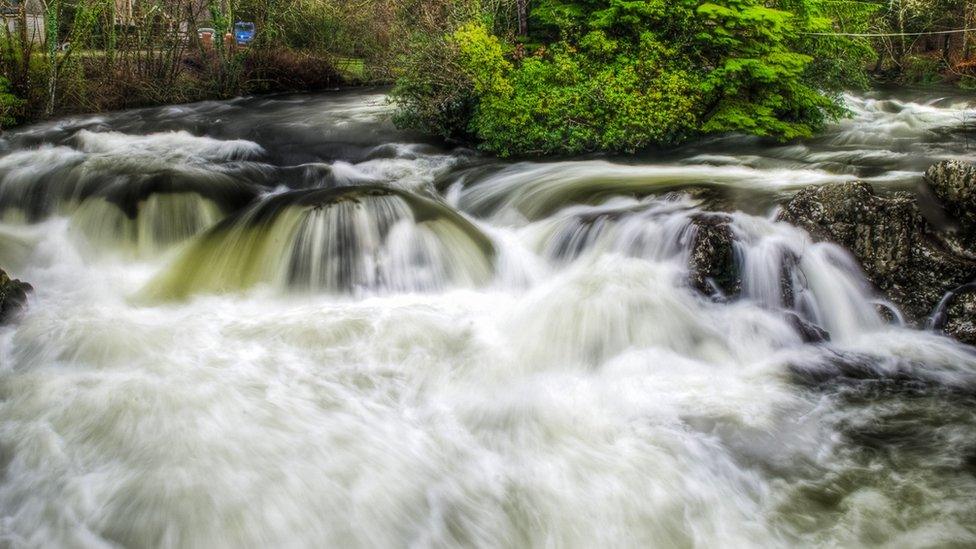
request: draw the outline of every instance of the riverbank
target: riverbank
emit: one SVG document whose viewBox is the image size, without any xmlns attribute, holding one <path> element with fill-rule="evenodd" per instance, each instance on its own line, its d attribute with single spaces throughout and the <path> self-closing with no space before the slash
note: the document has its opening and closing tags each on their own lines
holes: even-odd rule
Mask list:
<svg viewBox="0 0 976 549">
<path fill-rule="evenodd" d="M 57 95 L 53 110 L 49 108 L 48 87 L 44 63 L 33 63 L 23 81 L 33 84 L 21 85 L 14 105 L 5 108 L 3 114 L 15 121 L 15 127 L 76 114 L 113 112 L 128 109 L 226 99 L 240 96 L 285 93 L 304 93 L 371 84 L 373 80 L 360 59 L 282 48 L 270 49 L 242 49 L 221 54 L 213 51 L 187 51 L 172 59 L 173 52 L 129 52 L 131 59 L 109 60 L 105 51 L 101 55 L 79 54 L 63 68 L 58 80 Z"/>
</svg>

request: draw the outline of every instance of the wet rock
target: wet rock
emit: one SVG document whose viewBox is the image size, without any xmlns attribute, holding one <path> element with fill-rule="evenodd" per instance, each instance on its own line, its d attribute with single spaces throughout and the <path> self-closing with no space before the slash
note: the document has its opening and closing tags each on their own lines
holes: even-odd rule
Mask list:
<svg viewBox="0 0 976 549">
<path fill-rule="evenodd" d="M 735 258 L 734 238 L 730 217 L 720 214 L 700 214 L 693 219 L 694 234 L 689 264 L 689 284 L 704 295 L 719 299 L 736 297 L 741 292 L 741 276 Z"/>
<path fill-rule="evenodd" d="M 956 298 L 950 305 L 947 311 L 947 321 L 944 330 L 946 334 L 964 343 L 971 345 L 976 345 L 976 292 L 970 291 Z"/>
<path fill-rule="evenodd" d="M 948 295 L 933 319 L 934 328 L 964 343 L 971 345 L 976 345 L 976 284 L 968 284 L 955 290 Z"/>
<path fill-rule="evenodd" d="M 806 321 L 795 313 L 791 312 L 785 313 L 786 319 L 800 336 L 804 343 L 821 343 L 830 341 L 830 333 L 815 324 Z"/>
<path fill-rule="evenodd" d="M 908 193 L 895 193 L 883 196 L 877 194 L 870 185 L 862 182 L 851 182 L 842 184 L 818 186 L 801 190 L 787 203 L 779 218 L 804 229 L 816 240 L 834 242 L 848 249 L 857 259 L 868 279 L 905 313 L 908 320 L 916 324 L 922 324 L 947 292 L 976 278 L 976 260 L 955 252 L 944 235 L 927 224 L 916 203 L 914 196 Z"/>
<path fill-rule="evenodd" d="M 736 206 L 730 191 L 730 187 L 724 186 L 716 186 L 697 185 L 693 186 L 683 187 L 675 193 L 682 194 L 700 202 L 703 209 L 712 212 L 732 212 L 736 211 Z"/>
<path fill-rule="evenodd" d="M 666 192 L 684 195 L 698 201 L 702 209 L 711 212 L 721 212 L 725 213 L 742 212 L 759 216 L 763 216 L 778 203 L 779 197 L 777 193 L 768 190 L 753 188 L 739 188 L 735 186 L 723 185 L 695 184 L 683 184 L 675 188 L 668 188 Z"/>
<path fill-rule="evenodd" d="M 927 187 L 941 204 L 945 211 L 957 221 L 962 232 L 971 234 L 976 233 L 976 166 L 958 161 L 946 161 L 931 167 L 925 174 L 924 180 Z"/>
<path fill-rule="evenodd" d="M 890 324 L 902 324 L 899 314 L 899 312 L 889 305 L 884 303 L 875 303 L 874 306 L 875 310 L 885 323 Z"/>
<path fill-rule="evenodd" d="M 781 305 L 787 309 L 791 309 L 795 307 L 798 293 L 804 285 L 801 280 L 802 272 L 798 270 L 799 258 L 793 253 L 788 251 L 784 256 L 781 268 L 780 283 L 782 300 Z"/>
<path fill-rule="evenodd" d="M 2 270 L 0 270 L 0 324 L 10 321 L 21 310 L 26 306 L 28 293 L 30 293 L 33 289 L 31 285 L 16 279 L 12 279 Z"/>
</svg>

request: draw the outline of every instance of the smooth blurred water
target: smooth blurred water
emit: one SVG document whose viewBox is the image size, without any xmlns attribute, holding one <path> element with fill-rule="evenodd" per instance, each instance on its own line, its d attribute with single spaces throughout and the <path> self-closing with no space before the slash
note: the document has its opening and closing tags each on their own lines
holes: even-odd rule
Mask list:
<svg viewBox="0 0 976 549">
<path fill-rule="evenodd" d="M 730 136 L 643 158 L 504 162 L 393 129 L 382 92 L 361 91 L 204 103 L 61 120 L 6 133 L 0 143 L 0 267 L 36 286 L 29 308 L 18 323 L 0 328 L 0 544 L 12 547 L 778 547 L 809 546 L 964 547 L 976 543 L 976 352 L 939 336 L 886 323 L 877 311 L 879 302 L 846 252 L 773 219 L 773 206 L 800 186 L 864 178 L 882 189 L 912 189 L 924 168 L 942 158 L 976 159 L 973 107 L 960 98 L 848 96 L 852 115 L 815 140 L 783 145 Z M 743 286 L 741 298 L 722 301 L 700 296 L 688 283 L 689 254 L 705 209 L 729 210 Z M 830 331 L 828 343 L 804 344 L 796 317 Z M 784 271 L 794 298 L 784 301 Z"/>
</svg>

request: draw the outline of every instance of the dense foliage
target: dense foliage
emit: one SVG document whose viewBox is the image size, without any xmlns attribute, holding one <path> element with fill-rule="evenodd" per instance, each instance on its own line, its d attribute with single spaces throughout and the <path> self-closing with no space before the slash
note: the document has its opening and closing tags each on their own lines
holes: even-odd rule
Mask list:
<svg viewBox="0 0 976 549">
<path fill-rule="evenodd" d="M 373 75 L 337 73 L 344 58 L 389 50 L 388 37 L 396 25 L 377 11 L 390 4 L 388 0 L 363 0 L 354 4 L 338 0 L 39 0 L 0 0 L 0 6 L 9 16 L 0 33 L 0 99 L 0 127 L 70 112 L 111 110 L 146 105 L 231 97 L 242 94 L 323 89 Z M 256 22 L 256 41 L 243 48 L 220 39 L 238 21 Z M 218 38 L 206 45 L 197 34 L 197 28 L 214 28 Z M 31 17 L 43 15 L 43 28 L 36 34 Z"/>
<path fill-rule="evenodd" d="M 419 49 L 396 87 L 400 123 L 453 138 L 475 138 L 485 149 L 504 155 L 571 153 L 602 150 L 630 152 L 656 145 L 670 145 L 701 134 L 739 132 L 780 139 L 810 136 L 827 121 L 843 112 L 827 78 L 818 78 L 814 56 L 823 45 L 809 41 L 806 34 L 831 29 L 831 23 L 813 2 L 803 2 L 803 10 L 781 9 L 757 0 L 547 0 L 538 2 L 532 12 L 535 39 L 543 41 L 530 55 L 496 35 L 484 22 L 468 22 L 442 40 Z"/>
<path fill-rule="evenodd" d="M 15 95 L 10 92 L 8 80 L 0 76 L 0 128 L 12 125 L 15 121 L 15 111 L 22 106 L 23 101 Z"/>
</svg>

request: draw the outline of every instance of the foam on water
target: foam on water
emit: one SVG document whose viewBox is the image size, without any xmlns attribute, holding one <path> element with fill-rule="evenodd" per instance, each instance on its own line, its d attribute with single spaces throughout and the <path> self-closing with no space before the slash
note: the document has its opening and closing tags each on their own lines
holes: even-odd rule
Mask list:
<svg viewBox="0 0 976 549">
<path fill-rule="evenodd" d="M 87 130 L 81 130 L 74 136 L 81 151 L 92 153 L 98 153 L 129 157 L 137 157 L 141 163 L 154 159 L 171 160 L 187 160 L 193 158 L 216 160 L 238 160 L 260 156 L 264 151 L 258 144 L 244 140 L 219 140 L 206 137 L 197 137 L 185 131 L 149 134 L 150 135 L 130 135 L 118 132 L 94 132 Z"/>
<path fill-rule="evenodd" d="M 518 212 L 532 220 L 551 214 L 557 209 L 583 200 L 609 197 L 615 195 L 645 195 L 659 193 L 670 188 L 700 184 L 728 186 L 739 188 L 770 188 L 777 189 L 850 180 L 850 176 L 840 175 L 814 170 L 759 170 L 743 166 L 675 165 L 624 165 L 602 161 L 572 161 L 540 164 L 534 163 L 521 163 L 512 165 L 474 185 L 461 196 L 460 207 L 477 212 Z"/>
<path fill-rule="evenodd" d="M 765 214 L 728 213 L 744 288 L 738 300 L 709 300 L 690 288 L 688 263 L 698 218 L 716 201 L 700 187 L 735 189 L 763 201 L 796 185 L 847 180 L 869 163 L 899 184 L 918 174 L 920 148 L 905 147 L 886 164 L 884 149 L 906 135 L 949 156 L 959 143 L 943 139 L 963 105 L 849 98 L 856 115 L 816 141 L 786 148 L 730 138 L 676 153 L 681 158 L 625 164 L 606 160 L 511 164 L 418 143 L 344 142 L 353 131 L 387 131 L 378 97 L 344 95 L 201 104 L 56 122 L 10 134 L 11 151 L 0 158 L 0 266 L 37 287 L 20 322 L 0 329 L 0 543 L 14 547 L 403 547 L 967 546 L 976 543 L 976 353 L 943 337 L 882 322 L 874 295 L 847 254 Z M 190 162 L 201 176 L 181 187 L 171 181 L 147 193 L 141 177 L 116 177 L 111 192 L 55 193 L 99 158 L 116 167 Z M 831 342 L 805 344 L 791 315 L 830 331 Z M 249 189 L 239 204 L 214 191 L 230 184 Z M 217 119 L 205 135 L 191 132 L 200 119 Z M 47 206 L 43 216 L 28 216 L 30 199 Z M 260 132 L 245 133 L 247 115 Z"/>
</svg>

